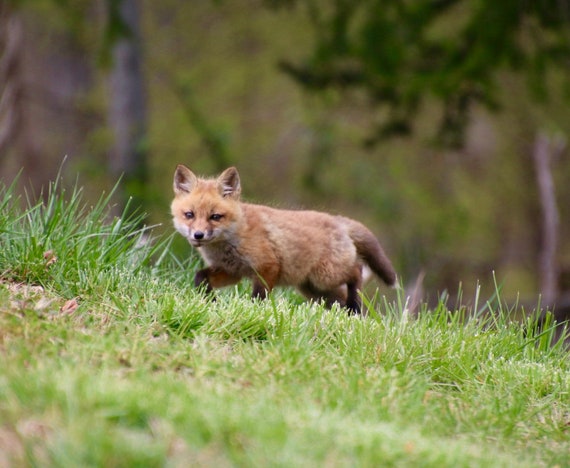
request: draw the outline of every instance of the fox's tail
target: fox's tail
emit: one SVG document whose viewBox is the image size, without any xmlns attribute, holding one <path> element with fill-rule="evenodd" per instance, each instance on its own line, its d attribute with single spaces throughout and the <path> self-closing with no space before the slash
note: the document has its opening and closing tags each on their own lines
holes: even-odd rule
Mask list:
<svg viewBox="0 0 570 468">
<path fill-rule="evenodd" d="M 363 225 L 350 219 L 349 234 L 354 243 L 358 254 L 372 270 L 377 275 L 389 286 L 394 286 L 396 283 L 396 273 L 391 263 L 379 242 L 372 232 Z"/>
</svg>

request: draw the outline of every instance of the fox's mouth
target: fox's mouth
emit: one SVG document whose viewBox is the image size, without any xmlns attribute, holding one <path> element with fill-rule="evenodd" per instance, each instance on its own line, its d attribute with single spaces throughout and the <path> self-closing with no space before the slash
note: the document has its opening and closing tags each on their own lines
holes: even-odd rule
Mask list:
<svg viewBox="0 0 570 468">
<path fill-rule="evenodd" d="M 190 244 L 194 247 L 200 247 L 206 245 L 210 243 L 212 239 L 197 239 L 190 237 L 189 236 L 188 240 Z"/>
</svg>

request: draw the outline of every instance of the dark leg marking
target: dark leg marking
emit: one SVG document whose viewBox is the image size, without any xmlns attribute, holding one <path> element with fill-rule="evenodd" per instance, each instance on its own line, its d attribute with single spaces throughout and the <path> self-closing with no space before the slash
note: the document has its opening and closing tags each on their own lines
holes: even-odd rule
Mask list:
<svg viewBox="0 0 570 468">
<path fill-rule="evenodd" d="M 203 288 L 205 293 L 211 293 L 213 289 L 209 281 L 208 276 L 210 271 L 209 267 L 196 272 L 194 279 L 194 286 L 197 288 Z"/>
</svg>

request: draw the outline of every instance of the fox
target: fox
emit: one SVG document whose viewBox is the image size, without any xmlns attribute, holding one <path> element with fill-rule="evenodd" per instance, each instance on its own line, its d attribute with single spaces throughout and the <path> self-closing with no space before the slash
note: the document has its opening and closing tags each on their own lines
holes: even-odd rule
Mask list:
<svg viewBox="0 0 570 468">
<path fill-rule="evenodd" d="M 243 278 L 248 278 L 253 283 L 252 298 L 265 299 L 275 286 L 293 286 L 309 300 L 322 301 L 328 309 L 337 303 L 351 314 L 360 314 L 362 310 L 361 290 L 363 283 L 363 273 L 367 267 L 389 286 L 395 286 L 397 277 L 391 262 L 374 234 L 360 222 L 343 216 L 308 210 L 289 210 L 242 202 L 240 177 L 236 167 L 229 167 L 216 178 L 200 178 L 187 167 L 181 164 L 175 170 L 173 183 L 174 197 L 171 206 L 174 228 L 200 253 L 206 267 L 195 272 L 194 286 L 210 293 L 215 289 L 237 284 Z"/>
</svg>

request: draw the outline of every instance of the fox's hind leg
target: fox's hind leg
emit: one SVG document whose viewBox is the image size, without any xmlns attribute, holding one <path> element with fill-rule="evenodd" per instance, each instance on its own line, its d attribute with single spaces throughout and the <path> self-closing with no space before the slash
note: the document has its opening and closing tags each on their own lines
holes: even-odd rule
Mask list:
<svg viewBox="0 0 570 468">
<path fill-rule="evenodd" d="M 315 287 L 311 282 L 308 281 L 298 287 L 299 290 L 306 298 L 317 302 L 322 300 L 327 308 L 331 308 L 336 303 L 342 306 L 344 306 L 346 302 L 346 286 L 342 285 L 332 290 L 324 291 Z"/>
<path fill-rule="evenodd" d="M 336 303 L 348 309 L 350 313 L 360 314 L 361 310 L 361 300 L 359 294 L 362 287 L 362 265 L 356 264 L 352 269 L 348 280 L 344 283 L 332 289 L 323 290 L 316 287 L 311 281 L 307 281 L 298 287 L 301 293 L 309 299 L 316 300 L 323 300 L 327 308 L 331 308 Z"/>
<path fill-rule="evenodd" d="M 362 269 L 360 265 L 355 267 L 353 273 L 353 277 L 346 283 L 347 289 L 346 303 L 345 306 L 350 312 L 356 314 L 360 314 L 362 309 L 362 301 L 359 293 L 362 288 Z"/>
</svg>

